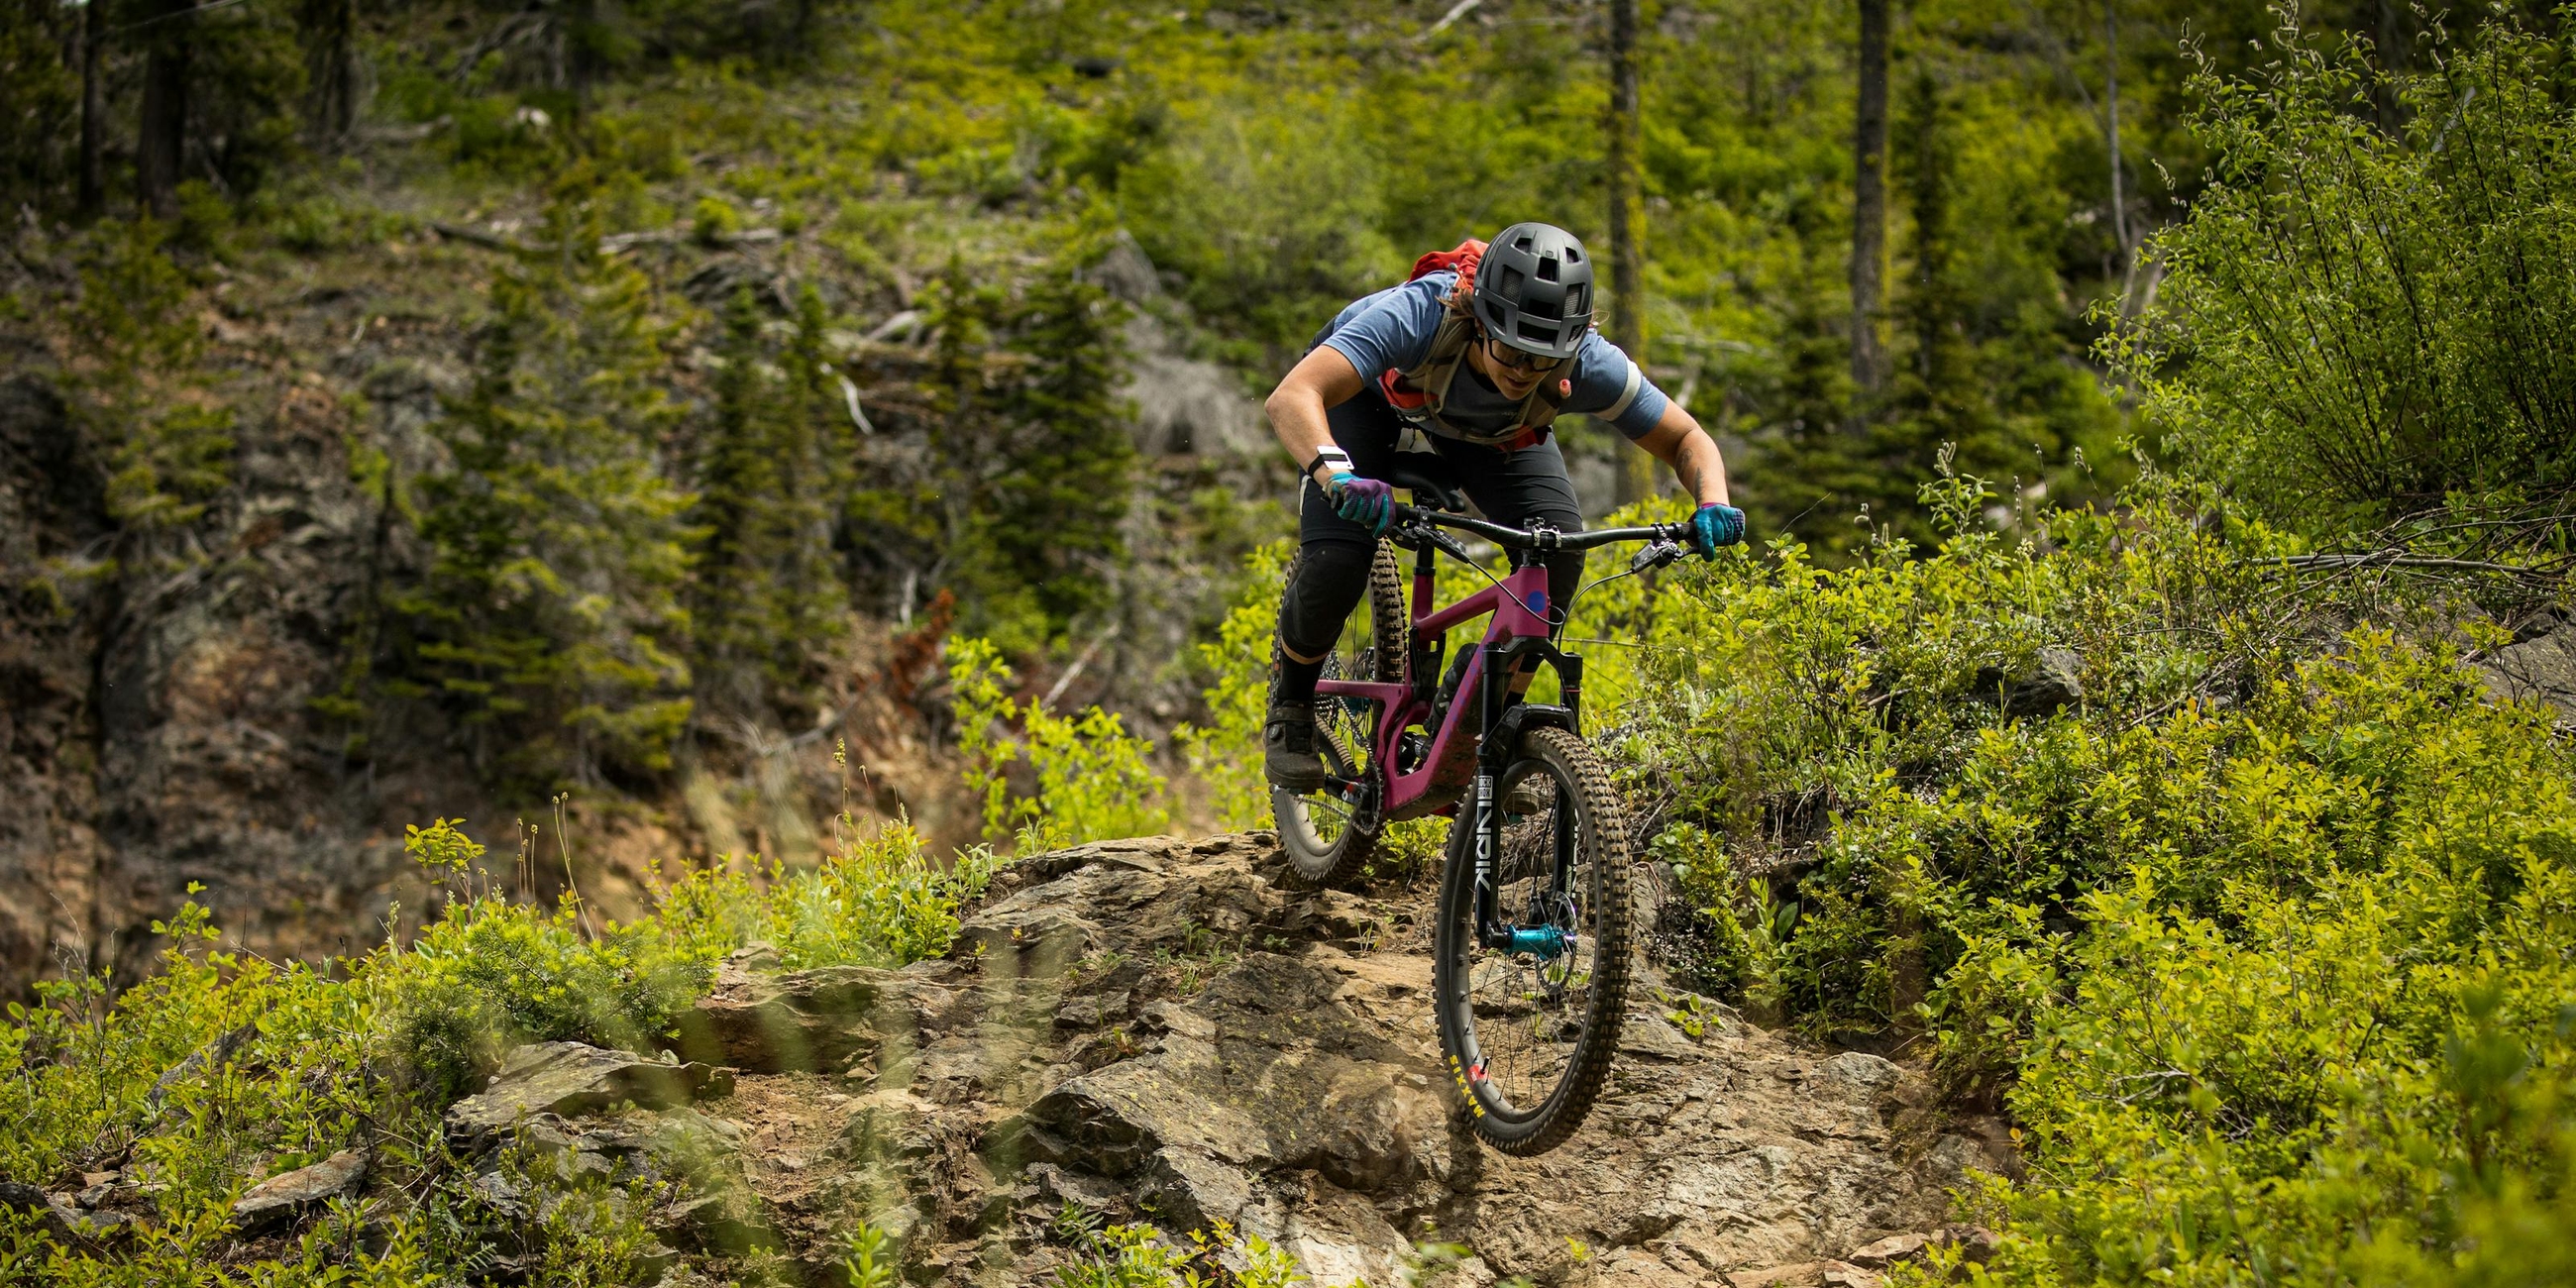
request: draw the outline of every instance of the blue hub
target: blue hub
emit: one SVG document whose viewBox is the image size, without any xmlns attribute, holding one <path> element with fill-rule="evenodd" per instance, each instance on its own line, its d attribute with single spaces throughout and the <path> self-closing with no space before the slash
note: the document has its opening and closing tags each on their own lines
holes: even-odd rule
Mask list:
<svg viewBox="0 0 2576 1288">
<path fill-rule="evenodd" d="M 1510 953 L 1529 953 L 1544 961 L 1552 960 L 1565 954 L 1567 947 L 1565 931 L 1553 926 L 1533 928 L 1516 928 L 1511 931 Z"/>
</svg>

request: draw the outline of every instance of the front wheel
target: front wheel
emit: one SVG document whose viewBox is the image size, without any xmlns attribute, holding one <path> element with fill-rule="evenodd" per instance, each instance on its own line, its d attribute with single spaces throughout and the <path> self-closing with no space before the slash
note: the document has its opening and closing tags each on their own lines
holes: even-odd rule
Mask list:
<svg viewBox="0 0 2576 1288">
<path fill-rule="evenodd" d="M 1491 875 L 1497 920 L 1514 941 L 1508 948 L 1488 944 L 1478 932 L 1473 824 L 1466 810 L 1452 830 L 1435 930 L 1434 999 L 1444 1055 L 1477 1137 L 1506 1154 L 1533 1155 L 1555 1148 L 1578 1128 L 1606 1083 L 1624 1017 L 1630 978 L 1628 847 L 1624 809 L 1596 752 L 1567 730 L 1543 728 L 1525 734 L 1520 755 L 1497 780 L 1496 808 L 1507 812 Z"/>
</svg>

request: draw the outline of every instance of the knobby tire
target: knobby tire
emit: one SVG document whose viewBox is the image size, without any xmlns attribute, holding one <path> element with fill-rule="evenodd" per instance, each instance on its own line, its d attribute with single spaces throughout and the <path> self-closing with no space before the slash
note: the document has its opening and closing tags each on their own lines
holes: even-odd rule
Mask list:
<svg viewBox="0 0 2576 1288">
<path fill-rule="evenodd" d="M 1375 851 L 1384 820 L 1367 827 L 1344 825 L 1336 837 L 1321 838 L 1311 818 L 1318 807 L 1300 805 L 1310 796 L 1275 787 L 1271 792 L 1275 824 L 1297 880 L 1312 887 L 1340 887 L 1358 881 Z M 1339 649 L 1326 661 L 1326 677 L 1401 682 L 1411 633 L 1402 573 L 1393 545 L 1381 540 L 1374 549 L 1367 590 L 1371 642 L 1346 660 Z M 1376 777 L 1374 738 L 1380 713 L 1363 704 L 1319 695 L 1316 701 L 1318 747 L 1329 770 L 1348 780 Z M 1285 581 L 1292 582 L 1304 557 L 1302 551 L 1288 565 Z M 1274 673 L 1279 660 L 1274 637 Z"/>
<path fill-rule="evenodd" d="M 1515 956 L 1481 948 L 1476 940 L 1474 852 L 1467 809 L 1452 826 L 1434 935 L 1434 994 L 1443 1055 L 1474 1134 L 1500 1152 L 1523 1156 L 1544 1153 L 1566 1140 L 1586 1118 L 1606 1083 L 1624 1019 L 1631 978 L 1630 856 L 1624 807 L 1597 752 L 1569 731 L 1543 727 L 1524 734 L 1520 756 L 1497 782 L 1503 793 L 1516 781 L 1541 773 L 1561 790 L 1544 827 L 1559 827 L 1569 806 L 1574 816 L 1585 901 L 1577 916 L 1586 940 L 1572 957 L 1589 962 L 1579 1029 L 1548 1094 L 1514 1097 L 1497 1083 L 1472 1077 L 1473 1067 L 1491 1060 L 1493 1044 L 1479 1042 L 1477 971 L 1508 972 Z M 1524 821 L 1520 849 L 1543 848 L 1546 854 L 1512 856 L 1513 836 L 1509 831 L 1495 865 L 1498 888 L 1514 875 L 1513 863 L 1553 863 L 1553 832 L 1533 843 Z M 1503 1038 L 1520 1018 L 1495 1015 L 1481 1032 Z M 1531 1006 L 1532 1028 L 1551 1021 L 1544 1002 Z M 1518 925 L 1511 896 L 1499 910 L 1504 919 Z"/>
</svg>

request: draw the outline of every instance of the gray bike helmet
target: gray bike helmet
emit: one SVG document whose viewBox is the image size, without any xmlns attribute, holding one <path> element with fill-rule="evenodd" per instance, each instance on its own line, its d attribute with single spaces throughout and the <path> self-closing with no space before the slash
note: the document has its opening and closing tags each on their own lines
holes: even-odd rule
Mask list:
<svg viewBox="0 0 2576 1288">
<path fill-rule="evenodd" d="M 1490 335 L 1513 348 L 1546 358 L 1563 359 L 1576 354 L 1592 322 L 1593 267 L 1580 241 L 1564 229 L 1533 221 L 1509 226 L 1493 237 L 1477 268 L 1471 307 Z"/>
</svg>

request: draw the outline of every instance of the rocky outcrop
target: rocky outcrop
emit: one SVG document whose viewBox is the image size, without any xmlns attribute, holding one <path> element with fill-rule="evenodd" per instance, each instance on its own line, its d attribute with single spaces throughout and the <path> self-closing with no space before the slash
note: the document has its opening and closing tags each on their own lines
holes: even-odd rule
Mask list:
<svg viewBox="0 0 2576 1288">
<path fill-rule="evenodd" d="M 1870 1284 L 1886 1266 L 1972 1233 L 1945 1223 L 1969 1171 L 2012 1166 L 1994 1125 L 1945 1121 L 1917 1071 L 1870 1054 L 1827 1050 L 1749 1025 L 1721 1004 L 1670 990 L 1648 967 L 1606 1097 L 1571 1143 L 1535 1160 L 1490 1154 L 1457 1126 L 1437 1066 L 1429 992 L 1428 889 L 1316 894 L 1286 889 L 1267 837 L 1114 842 L 1024 860 L 967 916 L 957 952 L 895 972 L 837 969 L 768 976 L 747 953 L 684 1028 L 680 1056 L 736 1067 L 735 1077 L 563 1045 L 522 1050 L 499 1081 L 450 1117 L 499 1124 L 611 1165 L 658 1166 L 678 1187 L 653 1219 L 695 1272 L 723 1279 L 736 1256 L 778 1256 L 813 1283 L 837 1282 L 843 1237 L 861 1220 L 895 1234 L 914 1283 L 1034 1284 L 1068 1253 L 1053 1232 L 1065 1205 L 1181 1233 L 1227 1223 L 1289 1249 L 1318 1284 L 1390 1283 L 1418 1238 L 1462 1241 L 1474 1255 L 1439 1283 L 1486 1286 L 1516 1275 L 1553 1285 Z M 568 1095 L 547 1071 L 610 1070 Z M 621 1099 L 613 1078 L 664 1078 Z"/>
<path fill-rule="evenodd" d="M 2478 669 L 2490 692 L 2501 701 L 2536 701 L 2550 707 L 2562 723 L 2576 718 L 2576 629 L 2563 626 L 2506 646 L 2478 663 Z"/>
<path fill-rule="evenodd" d="M 238 1230 L 254 1232 L 291 1219 L 309 1207 L 357 1192 L 365 1178 L 370 1156 L 363 1148 L 338 1151 L 320 1162 L 270 1177 L 254 1186 L 233 1204 L 232 1214 Z"/>
<path fill-rule="evenodd" d="M 657 1109 L 684 1105 L 704 1095 L 729 1092 L 734 1075 L 706 1064 L 656 1061 L 570 1042 L 548 1042 L 521 1046 L 509 1054 L 488 1088 L 451 1106 L 444 1117 L 449 1141 L 469 1149 L 487 1145 L 533 1117 L 575 1118 L 623 1106 Z"/>
</svg>

